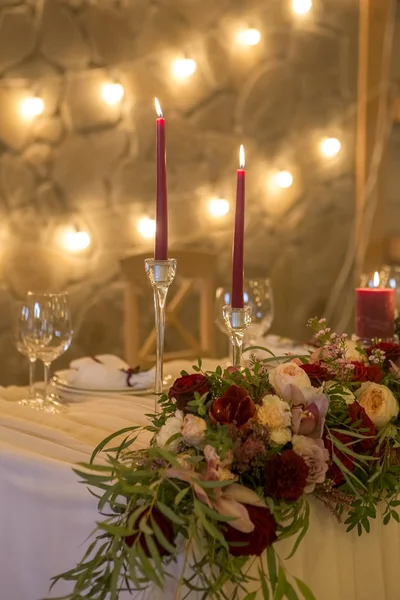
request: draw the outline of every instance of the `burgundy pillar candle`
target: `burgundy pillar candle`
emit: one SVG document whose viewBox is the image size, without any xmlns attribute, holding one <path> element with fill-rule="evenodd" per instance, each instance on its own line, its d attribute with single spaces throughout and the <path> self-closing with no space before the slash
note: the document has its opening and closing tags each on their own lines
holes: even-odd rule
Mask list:
<svg viewBox="0 0 400 600">
<path fill-rule="evenodd" d="M 395 290 L 387 288 L 356 288 L 356 333 L 357 337 L 364 339 L 368 338 L 391 339 L 394 335 L 395 305 Z"/>
<path fill-rule="evenodd" d="M 244 274 L 244 228 L 245 206 L 245 158 L 243 144 L 240 147 L 240 167 L 237 171 L 237 187 L 236 200 L 235 223 L 233 248 L 232 281 L 232 287 L 231 304 L 232 308 L 244 308 L 243 292 Z"/>
<path fill-rule="evenodd" d="M 157 172 L 156 195 L 156 222 L 155 245 L 155 251 L 154 256 L 155 260 L 167 260 L 168 252 L 168 223 L 167 200 L 166 163 L 165 126 L 165 119 L 158 101 L 155 97 L 155 104 L 158 117 L 156 121 L 156 142 L 157 152 L 156 156 Z"/>
</svg>

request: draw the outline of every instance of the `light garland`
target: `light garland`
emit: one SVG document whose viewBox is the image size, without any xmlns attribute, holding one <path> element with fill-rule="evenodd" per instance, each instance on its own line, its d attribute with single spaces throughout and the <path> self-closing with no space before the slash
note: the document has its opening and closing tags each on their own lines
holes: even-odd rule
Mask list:
<svg viewBox="0 0 400 600">
<path fill-rule="evenodd" d="M 322 155 L 328 158 L 332 158 L 338 155 L 341 149 L 341 143 L 339 139 L 333 137 L 331 138 L 324 138 L 321 143 L 320 147 Z"/>
<path fill-rule="evenodd" d="M 228 200 L 220 198 L 214 198 L 209 201 L 208 207 L 209 213 L 212 217 L 218 218 L 224 216 L 229 212 L 230 206 Z"/>
<path fill-rule="evenodd" d="M 286 170 L 283 170 L 276 173 L 275 178 L 275 182 L 277 186 L 283 189 L 286 189 L 290 187 L 293 183 L 293 176 L 291 172 Z"/>
<path fill-rule="evenodd" d="M 62 238 L 62 244 L 65 249 L 72 253 L 76 253 L 84 250 L 88 248 L 91 243 L 91 237 L 87 231 L 72 228 L 65 231 L 65 232 Z"/>
<path fill-rule="evenodd" d="M 304 15 L 311 11 L 312 5 L 312 0 L 292 0 L 292 8 L 294 12 L 298 15 Z"/>
<path fill-rule="evenodd" d="M 142 238 L 146 239 L 150 239 L 154 238 L 156 230 L 156 221 L 148 217 L 143 217 L 138 220 L 137 225 L 137 229 Z"/>
<path fill-rule="evenodd" d="M 117 104 L 123 99 L 124 95 L 124 90 L 123 86 L 119 83 L 107 83 L 103 85 L 101 94 L 103 98 L 106 103 L 112 105 Z"/>
<path fill-rule="evenodd" d="M 30 120 L 42 114 L 44 110 L 44 101 L 38 97 L 33 96 L 29 97 L 23 99 L 20 104 L 20 113 L 22 117 L 26 120 Z"/>
<path fill-rule="evenodd" d="M 255 46 L 260 42 L 261 38 L 261 33 L 258 29 L 250 28 L 249 29 L 245 29 L 238 32 L 236 38 L 238 43 L 245 46 Z"/>
<path fill-rule="evenodd" d="M 196 61 L 192 59 L 188 58 L 184 58 L 182 59 L 176 59 L 172 64 L 172 73 L 176 79 L 185 79 L 193 75 L 197 68 Z"/>
</svg>

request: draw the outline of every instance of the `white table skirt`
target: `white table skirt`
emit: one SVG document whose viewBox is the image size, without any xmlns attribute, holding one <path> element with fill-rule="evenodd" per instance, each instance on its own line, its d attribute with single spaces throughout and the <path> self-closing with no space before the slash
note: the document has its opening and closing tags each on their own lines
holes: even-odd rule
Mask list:
<svg viewBox="0 0 400 600">
<path fill-rule="evenodd" d="M 39 600 L 48 595 L 48 583 L 51 576 L 73 567 L 83 554 L 86 538 L 93 529 L 97 516 L 95 500 L 77 480 L 71 469 L 73 463 L 87 460 L 94 446 L 111 432 L 131 424 L 146 424 L 145 413 L 152 409 L 154 399 L 149 397 L 121 398 L 88 398 L 70 404 L 68 412 L 62 415 L 50 415 L 19 406 L 15 401 L 22 394 L 20 389 L 0 390 L 0 542 L 0 600 Z M 338 524 L 326 509 L 313 501 L 310 529 L 295 556 L 285 564 L 290 573 L 306 581 L 318 600 L 400 600 L 400 525 L 392 524 L 384 527 L 379 520 L 373 523 L 371 533 L 360 538 L 354 533 L 346 534 L 343 525 Z M 162 593 L 153 591 L 135 596 L 143 600 L 175 600 L 173 583 Z M 289 555 L 290 545 L 286 542 L 277 548 L 282 559 Z M 169 365 L 169 371 L 177 375 L 181 368 L 190 366 L 180 362 Z M 67 593 L 70 588 L 62 582 L 54 591 L 54 597 Z M 121 594 L 121 600 L 127 600 L 130 596 Z M 191 600 L 196 600 L 196 594 L 192 594 Z"/>
</svg>

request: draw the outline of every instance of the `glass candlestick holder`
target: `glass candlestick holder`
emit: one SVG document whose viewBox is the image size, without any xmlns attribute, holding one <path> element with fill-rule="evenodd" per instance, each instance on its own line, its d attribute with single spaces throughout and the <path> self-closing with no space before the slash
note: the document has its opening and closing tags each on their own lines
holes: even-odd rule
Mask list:
<svg viewBox="0 0 400 600">
<path fill-rule="evenodd" d="M 175 276 L 177 263 L 176 259 L 157 260 L 148 258 L 150 259 L 145 259 L 145 270 L 148 276 L 153 289 L 154 297 L 155 322 L 156 340 L 156 362 L 155 385 L 155 392 L 157 396 L 155 402 L 155 413 L 157 413 L 157 407 L 158 397 L 163 391 L 163 357 L 164 345 L 165 323 L 165 304 L 168 290 Z"/>
<path fill-rule="evenodd" d="M 245 306 L 242 308 L 234 308 L 230 305 L 225 305 L 223 308 L 223 316 L 225 324 L 231 339 L 232 347 L 232 362 L 233 366 L 238 368 L 241 364 L 243 345 L 244 335 L 246 330 L 251 324 L 251 306 Z"/>
</svg>

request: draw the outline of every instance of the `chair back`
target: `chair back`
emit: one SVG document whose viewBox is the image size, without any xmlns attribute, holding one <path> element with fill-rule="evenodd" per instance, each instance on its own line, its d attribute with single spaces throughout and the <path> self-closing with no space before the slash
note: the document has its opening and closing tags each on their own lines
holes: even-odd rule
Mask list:
<svg viewBox="0 0 400 600">
<path fill-rule="evenodd" d="M 164 360 L 183 359 L 194 359 L 198 357 L 206 357 L 215 355 L 214 302 L 217 260 L 215 255 L 205 252 L 185 250 L 171 253 L 171 257 L 177 259 L 177 273 L 166 302 L 166 326 L 169 330 L 173 329 L 177 335 L 173 337 L 179 340 L 179 347 L 175 350 L 164 349 Z M 128 256 L 120 261 L 122 271 L 125 282 L 124 333 L 125 359 L 131 366 L 147 367 L 155 363 L 155 349 L 156 335 L 154 325 L 153 293 L 143 263 L 150 253 Z M 186 324 L 180 317 L 187 301 L 193 301 L 194 295 L 198 296 L 196 321 Z M 147 314 L 151 310 L 151 320 L 145 319 L 139 306 L 140 296 L 146 297 Z M 149 320 L 151 324 L 143 329 L 143 320 Z"/>
</svg>

